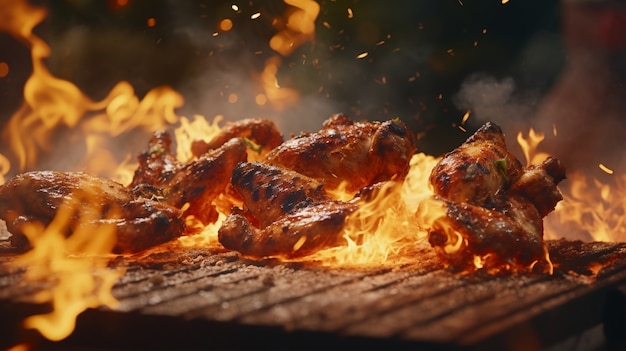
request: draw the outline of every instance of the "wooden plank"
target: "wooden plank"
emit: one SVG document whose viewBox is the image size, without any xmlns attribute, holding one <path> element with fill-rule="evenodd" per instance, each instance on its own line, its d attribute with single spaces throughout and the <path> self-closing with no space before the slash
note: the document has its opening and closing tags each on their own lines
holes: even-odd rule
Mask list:
<svg viewBox="0 0 626 351">
<path fill-rule="evenodd" d="M 367 339 L 411 346 L 465 348 L 490 342 L 503 343 L 500 336 L 517 329 L 521 335 L 533 335 L 537 343 L 554 342 L 542 334 L 555 332 L 535 320 L 542 318 L 550 320 L 562 318 L 557 333 L 572 333 L 590 323 L 598 323 L 597 310 L 607 290 L 626 281 L 626 244 L 604 243 L 550 242 L 557 271 L 555 275 L 531 275 L 491 276 L 478 273 L 463 276 L 443 269 L 430 258 L 424 259 L 428 264 L 421 263 L 400 267 L 362 268 L 328 268 L 313 264 L 270 261 L 256 262 L 241 258 L 238 254 L 205 249 L 192 249 L 176 252 L 156 252 L 146 256 L 119 258 L 114 263 L 127 268 L 126 274 L 118 280 L 113 292 L 121 304 L 114 312 L 103 309 L 85 312 L 90 316 L 89 328 L 97 328 L 98 323 L 118 323 L 131 326 L 135 323 L 164 323 L 153 327 L 165 330 L 174 325 L 192 323 L 201 330 L 208 326 L 224 331 L 241 329 L 249 333 L 262 329 L 274 337 L 290 339 L 296 335 L 327 340 L 350 340 L 356 345 Z M 33 292 L 44 287 L 22 281 L 19 277 L 23 271 L 0 270 L 0 311 L 10 311 L 15 318 L 21 318 L 16 289 L 27 288 Z M 578 312 L 585 320 L 576 319 L 568 309 L 578 305 L 591 313 Z M 177 335 L 154 335 L 155 342 L 169 341 Z M 264 333 L 259 332 L 257 336 L 262 342 Z M 98 313 L 108 317 L 98 319 Z"/>
</svg>

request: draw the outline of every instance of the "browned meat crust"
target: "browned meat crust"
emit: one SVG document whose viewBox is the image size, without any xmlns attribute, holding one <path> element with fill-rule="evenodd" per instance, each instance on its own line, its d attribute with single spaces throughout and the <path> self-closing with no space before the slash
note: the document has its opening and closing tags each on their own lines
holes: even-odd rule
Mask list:
<svg viewBox="0 0 626 351">
<path fill-rule="evenodd" d="M 382 122 L 353 122 L 347 116 L 339 114 L 329 118 L 319 132 L 301 135 L 286 141 L 267 155 L 267 163 L 293 170 L 323 182 L 326 188 L 334 189 L 345 183 L 347 192 L 355 192 L 364 187 L 377 182 L 393 179 L 403 179 L 408 173 L 410 159 L 416 150 L 414 134 L 401 120 L 393 120 Z"/>
<path fill-rule="evenodd" d="M 6 221 L 8 230 L 13 234 L 12 241 L 15 246 L 27 248 L 28 240 L 24 234 L 24 224 L 37 223 L 46 226 L 51 223 L 62 206 L 71 206 L 71 219 L 65 234 L 69 235 L 80 226 L 91 226 L 110 223 L 115 224 L 117 239 L 114 249 L 115 253 L 133 253 L 166 242 L 181 235 L 185 228 L 181 212 L 177 209 L 164 203 L 140 196 L 117 182 L 91 176 L 85 173 L 73 172 L 40 171 L 21 174 L 13 178 L 0 188 L 0 218 Z M 88 218 L 85 222 L 80 219 Z"/>
<path fill-rule="evenodd" d="M 148 150 L 138 156 L 139 163 L 130 186 L 139 188 L 152 187 L 162 189 L 163 201 L 175 207 L 182 208 L 188 202 L 189 206 L 185 212 L 185 216 L 192 215 L 205 224 L 213 223 L 217 220 L 218 214 L 212 202 L 228 185 L 232 171 L 236 164 L 247 159 L 246 144 L 242 139 L 230 139 L 217 148 L 206 152 L 198 158 L 187 163 L 179 163 L 171 152 L 171 136 L 165 132 L 156 132 L 150 140 Z"/>
<path fill-rule="evenodd" d="M 474 258 L 480 257 L 484 266 L 489 269 L 526 269 L 534 263 L 546 260 L 546 251 L 543 241 L 543 217 L 551 211 L 562 198 L 556 186 L 565 176 L 564 168 L 557 159 L 549 158 L 540 164 L 523 168 L 520 163 L 506 148 L 504 136 L 500 128 L 492 123 L 487 123 L 458 148 L 445 155 L 432 171 L 430 178 L 437 199 L 442 200 L 447 214 L 435 222 L 430 231 L 429 240 L 443 259 L 455 267 L 464 270 L 476 269 Z"/>
<path fill-rule="evenodd" d="M 239 164 L 234 170 L 232 180 L 233 187 L 243 198 L 246 212 L 236 211 L 227 217 L 218 232 L 219 241 L 226 248 L 236 250 L 246 255 L 258 257 L 272 256 L 287 257 L 299 257 L 329 246 L 336 245 L 340 240 L 340 235 L 346 216 L 357 208 L 355 204 L 331 200 L 324 191 L 321 183 L 296 172 L 265 164 L 244 162 Z"/>
</svg>

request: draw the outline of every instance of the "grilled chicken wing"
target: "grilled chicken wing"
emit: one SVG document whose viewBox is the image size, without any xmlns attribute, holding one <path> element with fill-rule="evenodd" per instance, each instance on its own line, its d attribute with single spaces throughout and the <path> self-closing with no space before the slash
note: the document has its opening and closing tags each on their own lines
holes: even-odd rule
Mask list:
<svg viewBox="0 0 626 351">
<path fill-rule="evenodd" d="M 234 171 L 231 182 L 234 188 L 243 198 L 246 212 L 235 211 L 226 218 L 218 232 L 219 241 L 224 247 L 238 251 L 246 255 L 260 257 L 270 256 L 291 257 L 303 256 L 323 248 L 335 245 L 340 241 L 340 234 L 346 217 L 357 208 L 355 204 L 332 200 L 325 192 L 320 182 L 295 172 L 263 163 L 245 162 L 238 164 Z"/>
<path fill-rule="evenodd" d="M 71 218 L 66 235 L 70 234 L 80 226 L 85 226 L 115 223 L 117 238 L 114 253 L 128 253 L 137 252 L 171 240 L 181 235 L 186 227 L 180 210 L 166 204 L 139 195 L 120 184 L 110 180 L 94 177 L 84 173 L 76 172 L 39 171 L 24 173 L 13 178 L 0 188 L 0 219 L 6 220 L 7 228 L 12 234 L 11 240 L 14 246 L 27 248 L 29 244 L 24 232 L 24 226 L 30 223 L 39 223 L 45 226 L 49 225 L 63 206 L 71 206 Z"/>
<path fill-rule="evenodd" d="M 491 122 L 482 127 L 462 145 L 444 156 L 431 172 L 430 180 L 437 198 L 442 201 L 446 214 L 434 223 L 429 235 L 429 241 L 443 258 L 454 267 L 465 270 L 475 269 L 476 257 L 488 269 L 498 269 L 503 268 L 524 269 L 539 261 L 544 261 L 546 253 L 543 241 L 543 217 L 549 213 L 562 198 L 556 185 L 565 178 L 564 168 L 556 158 L 549 158 L 540 164 L 523 168 L 518 160 L 507 150 L 501 129 Z"/>
<path fill-rule="evenodd" d="M 336 114 L 326 121 L 322 130 L 316 133 L 304 134 L 286 141 L 268 154 L 265 160 L 270 164 L 290 169 L 323 182 L 326 188 L 331 189 L 337 188 L 341 183 L 345 183 L 347 192 L 355 192 L 364 187 L 377 182 L 393 179 L 403 179 L 408 173 L 410 160 L 416 149 L 415 138 L 412 132 L 403 122 L 396 120 L 381 122 L 353 122 L 346 115 Z"/>
<path fill-rule="evenodd" d="M 246 144 L 242 139 L 230 139 L 217 148 L 204 153 L 198 158 L 187 163 L 179 163 L 171 151 L 171 135 L 165 132 L 157 132 L 151 137 L 148 150 L 138 156 L 139 163 L 130 186 L 138 188 L 154 187 L 162 190 L 163 201 L 175 207 L 180 208 L 187 203 L 190 204 L 184 215 L 192 215 L 205 224 L 213 223 L 219 216 L 211 201 L 224 191 L 230 180 L 231 173 L 236 164 L 247 159 Z"/>
<path fill-rule="evenodd" d="M 200 140 L 195 140 L 192 144 L 192 152 L 197 158 L 210 150 L 216 149 L 220 147 L 229 140 L 233 138 L 246 138 L 258 145 L 264 150 L 270 150 L 280 145 L 283 141 L 283 136 L 276 126 L 271 120 L 263 119 L 246 119 L 236 122 L 230 122 L 223 127 L 219 134 L 208 141 Z"/>
</svg>

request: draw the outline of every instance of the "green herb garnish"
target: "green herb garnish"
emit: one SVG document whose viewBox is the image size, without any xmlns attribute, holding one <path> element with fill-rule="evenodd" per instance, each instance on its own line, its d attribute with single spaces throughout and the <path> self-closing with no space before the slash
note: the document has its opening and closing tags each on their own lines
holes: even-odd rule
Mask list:
<svg viewBox="0 0 626 351">
<path fill-rule="evenodd" d="M 507 166 L 507 162 L 506 159 L 503 158 L 495 161 L 495 165 L 498 172 L 505 180 L 507 182 L 509 181 L 508 177 L 506 173 Z"/>
<path fill-rule="evenodd" d="M 253 141 L 247 138 L 248 137 L 243 137 L 243 139 L 247 146 L 254 151 L 260 154 L 262 150 L 262 146 L 253 142 Z"/>
</svg>

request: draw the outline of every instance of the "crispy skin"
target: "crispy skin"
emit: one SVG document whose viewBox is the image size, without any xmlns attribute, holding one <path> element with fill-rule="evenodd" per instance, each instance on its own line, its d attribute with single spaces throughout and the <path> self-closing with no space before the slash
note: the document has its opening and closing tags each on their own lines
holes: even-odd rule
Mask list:
<svg viewBox="0 0 626 351">
<path fill-rule="evenodd" d="M 304 256 L 325 248 L 339 245 L 342 239 L 340 235 L 345 219 L 353 210 L 353 206 L 347 203 L 329 202 L 301 208 L 280 217 L 266 227 L 262 228 L 255 227 L 245 216 L 235 213 L 228 216 L 218 231 L 220 243 L 227 248 L 238 251 L 247 256 L 262 257 L 276 257 L 295 258 Z"/>
<path fill-rule="evenodd" d="M 189 206 L 184 215 L 192 215 L 205 224 L 216 222 L 218 214 L 212 202 L 218 195 L 224 191 L 230 180 L 231 173 L 236 164 L 247 159 L 246 146 L 242 139 L 230 139 L 217 148 L 206 152 L 198 158 L 187 163 L 179 163 L 171 152 L 171 136 L 165 132 L 157 132 L 151 137 L 148 150 L 138 156 L 139 163 L 130 186 L 138 188 L 150 187 L 160 189 L 163 197 L 163 201 L 177 208 L 181 208 L 188 202 Z"/>
<path fill-rule="evenodd" d="M 6 221 L 8 230 L 13 234 L 12 241 L 15 246 L 28 247 L 28 241 L 23 232 L 24 225 L 28 223 L 39 223 L 46 226 L 53 220 L 61 207 L 70 200 L 78 200 L 77 204 L 72 205 L 72 215 L 66 235 L 71 234 L 77 227 L 109 223 L 115 223 L 117 239 L 114 252 L 119 253 L 133 253 L 169 241 L 181 235 L 185 228 L 181 213 L 178 209 L 163 203 L 139 196 L 119 183 L 79 172 L 38 171 L 19 174 L 0 188 L 0 218 Z M 85 222 L 79 221 L 81 217 L 90 219 Z"/>
<path fill-rule="evenodd" d="M 445 155 L 432 171 L 430 178 L 437 199 L 441 200 L 446 210 L 446 215 L 436 221 L 430 231 L 429 242 L 435 247 L 442 258 L 454 267 L 463 270 L 475 269 L 474 257 L 480 255 L 486 268 L 496 270 L 503 268 L 524 270 L 537 261 L 545 261 L 546 252 L 543 240 L 543 217 L 549 213 L 562 198 L 556 184 L 565 178 L 565 171 L 558 159 L 550 158 L 539 164 L 523 168 L 518 160 L 507 150 L 501 129 L 493 123 L 487 123 L 458 148 Z"/>
<path fill-rule="evenodd" d="M 233 138 L 247 138 L 259 146 L 264 150 L 270 150 L 280 145 L 283 141 L 283 136 L 276 126 L 271 120 L 263 119 L 245 119 L 240 121 L 227 123 L 222 129 L 219 134 L 208 141 L 200 140 L 196 140 L 191 144 L 192 152 L 197 158 L 210 150 L 216 149 L 220 147 L 229 140 Z"/>
<path fill-rule="evenodd" d="M 430 181 L 434 188 L 434 192 L 441 197 L 456 202 L 467 202 L 475 204 L 484 204 L 497 192 L 505 188 L 510 180 L 517 179 L 522 172 L 522 165 L 506 148 L 504 137 L 500 128 L 492 123 L 488 123 L 482 127 L 463 144 L 454 150 L 446 154 L 431 172 Z"/>
<path fill-rule="evenodd" d="M 403 122 L 396 120 L 381 122 L 353 122 L 346 115 L 337 114 L 328 119 L 321 130 L 315 133 L 304 134 L 286 141 L 268 154 L 266 160 L 270 164 L 287 168 L 324 182 L 325 187 L 329 189 L 337 188 L 343 181 L 346 185 L 346 191 L 355 192 L 364 187 L 375 183 L 392 179 L 403 179 L 409 171 L 409 162 L 416 149 L 415 138 L 412 132 Z"/>
<path fill-rule="evenodd" d="M 291 212 L 296 209 L 312 205 L 312 204 L 331 201 L 320 182 L 296 172 L 256 162 L 242 162 L 236 166 L 232 173 L 231 183 L 233 187 L 242 198 L 251 217 L 256 219 L 259 227 L 264 228 L 285 214 Z"/>
<path fill-rule="evenodd" d="M 331 200 L 323 189 L 322 184 L 296 172 L 269 165 L 264 163 L 239 163 L 233 172 L 232 183 L 234 188 L 243 198 L 246 212 L 235 211 L 226 218 L 218 232 L 218 237 L 223 246 L 250 256 L 261 257 L 269 256 L 290 257 L 302 256 L 326 247 L 336 245 L 340 240 L 340 235 L 346 216 L 357 208 L 355 204 Z"/>
</svg>

